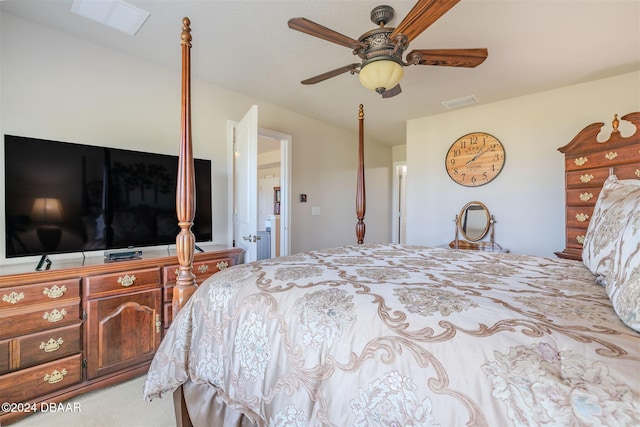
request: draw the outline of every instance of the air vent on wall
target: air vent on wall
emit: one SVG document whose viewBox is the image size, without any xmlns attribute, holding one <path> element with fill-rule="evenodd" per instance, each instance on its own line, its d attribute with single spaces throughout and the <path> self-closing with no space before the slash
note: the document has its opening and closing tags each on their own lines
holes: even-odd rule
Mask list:
<svg viewBox="0 0 640 427">
<path fill-rule="evenodd" d="M 461 107 L 473 104 L 478 103 L 477 98 L 473 95 L 463 97 L 451 100 L 442 102 L 442 105 L 448 109 L 452 109 Z"/>
<path fill-rule="evenodd" d="M 133 36 L 137 33 L 148 17 L 149 13 L 121 0 L 96 1 L 94 0 L 74 0 L 72 6 L 71 11 L 79 15 Z"/>
</svg>

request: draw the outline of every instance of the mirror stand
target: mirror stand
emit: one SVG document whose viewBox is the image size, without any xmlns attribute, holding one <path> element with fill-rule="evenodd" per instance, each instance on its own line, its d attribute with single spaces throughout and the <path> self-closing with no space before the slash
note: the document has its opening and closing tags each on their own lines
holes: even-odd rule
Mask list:
<svg viewBox="0 0 640 427">
<path fill-rule="evenodd" d="M 489 214 L 488 210 L 485 205 L 479 202 L 471 202 L 464 207 L 459 215 L 456 215 L 454 220 L 455 226 L 455 236 L 453 241 L 448 246 L 454 249 L 475 250 L 493 252 L 509 252 L 496 243 L 494 237 L 495 220 L 494 216 Z M 486 219 L 475 222 L 475 230 L 481 230 L 475 234 L 470 234 L 467 225 L 472 222 L 469 217 L 470 212 L 479 212 L 480 216 Z M 479 241 L 488 234 L 490 237 L 490 241 Z M 465 240 L 460 238 L 461 233 L 464 238 L 469 240 Z"/>
</svg>

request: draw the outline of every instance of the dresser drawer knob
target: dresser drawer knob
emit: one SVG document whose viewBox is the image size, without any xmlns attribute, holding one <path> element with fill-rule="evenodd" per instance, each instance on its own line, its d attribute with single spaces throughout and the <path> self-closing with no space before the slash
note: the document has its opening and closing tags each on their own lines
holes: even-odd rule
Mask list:
<svg viewBox="0 0 640 427">
<path fill-rule="evenodd" d="M 587 163 L 588 162 L 588 158 L 586 157 L 578 157 L 580 158 L 576 158 L 574 161 L 577 166 L 581 166 Z"/>
<path fill-rule="evenodd" d="M 228 262 L 224 261 L 222 261 L 218 263 L 217 262 L 216 266 L 218 269 L 219 270 L 223 270 L 227 268 L 228 266 Z"/>
<path fill-rule="evenodd" d="M 209 268 L 208 264 L 203 264 L 198 267 L 198 271 L 203 274 L 207 272 Z"/>
<path fill-rule="evenodd" d="M 617 152 L 610 152 L 606 154 L 605 153 L 605 158 L 609 159 L 607 160 L 612 160 L 618 156 Z"/>
<path fill-rule="evenodd" d="M 50 384 L 54 384 L 63 380 L 64 376 L 68 373 L 66 369 L 62 369 L 62 371 L 55 370 L 50 374 L 46 374 L 43 379 L 44 381 L 49 383 Z"/>
<path fill-rule="evenodd" d="M 591 193 L 581 193 L 579 196 L 580 200 L 584 202 L 586 202 L 593 198 L 593 194 Z"/>
<path fill-rule="evenodd" d="M 21 300 L 24 299 L 25 296 L 23 292 L 18 293 L 14 292 L 12 292 L 8 295 L 4 294 L 2 300 L 5 302 L 12 303 L 10 304 L 15 304 Z"/>
<path fill-rule="evenodd" d="M 67 313 L 65 309 L 60 310 L 54 309 L 51 313 L 45 312 L 42 318 L 52 323 L 54 323 L 63 320 L 64 317 Z"/>
<path fill-rule="evenodd" d="M 581 244 L 584 244 L 585 238 L 585 236 L 584 235 L 580 235 L 576 237 L 577 242 Z"/>
<path fill-rule="evenodd" d="M 119 282 L 122 286 L 127 287 L 133 285 L 136 279 L 135 275 L 130 275 L 132 276 L 126 275 L 123 277 L 119 277 L 118 280 L 118 284 Z"/>
<path fill-rule="evenodd" d="M 61 346 L 64 342 L 62 338 L 60 337 L 57 341 L 53 338 L 49 339 L 48 343 L 42 342 L 41 343 L 39 347 L 39 348 L 48 353 L 51 352 L 57 351 Z"/>
<path fill-rule="evenodd" d="M 58 298 L 64 295 L 64 294 L 67 290 L 66 286 L 64 285 L 60 287 L 56 285 L 54 285 L 51 289 L 47 288 L 44 288 L 43 293 L 43 294 L 52 299 Z"/>
<path fill-rule="evenodd" d="M 580 178 L 581 182 L 586 183 L 590 182 L 593 178 L 593 175 L 589 174 L 583 174 L 585 175 L 581 175 Z"/>
<path fill-rule="evenodd" d="M 589 219 L 589 215 L 588 214 L 580 213 L 578 214 L 576 214 L 576 220 L 580 222 L 583 222 Z"/>
</svg>

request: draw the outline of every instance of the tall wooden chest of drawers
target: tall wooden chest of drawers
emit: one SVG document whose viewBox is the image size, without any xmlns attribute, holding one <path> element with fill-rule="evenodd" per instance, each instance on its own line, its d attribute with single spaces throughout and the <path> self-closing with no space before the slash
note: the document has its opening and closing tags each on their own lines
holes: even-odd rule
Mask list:
<svg viewBox="0 0 640 427">
<path fill-rule="evenodd" d="M 566 213 L 566 248 L 561 252 L 555 252 L 558 257 L 578 260 L 582 260 L 582 249 L 586 232 L 594 210 L 595 205 L 604 182 L 610 174 L 614 174 L 620 179 L 640 179 L 640 112 L 634 112 L 619 118 L 636 126 L 636 131 L 632 136 L 623 137 L 618 129 L 619 123 L 617 115 L 614 117 L 611 135 L 604 141 L 598 141 L 598 136 L 605 123 L 593 123 L 585 128 L 567 145 L 557 149 L 565 155 Z"/>
</svg>

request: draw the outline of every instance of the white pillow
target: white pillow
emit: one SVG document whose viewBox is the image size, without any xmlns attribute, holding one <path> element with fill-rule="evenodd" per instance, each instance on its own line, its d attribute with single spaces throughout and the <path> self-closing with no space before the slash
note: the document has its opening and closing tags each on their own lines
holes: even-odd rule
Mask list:
<svg viewBox="0 0 640 427">
<path fill-rule="evenodd" d="M 595 206 L 585 237 L 582 253 L 583 262 L 592 273 L 605 278 L 609 275 L 614 256 L 619 247 L 622 233 L 634 205 L 633 198 L 630 194 L 640 192 L 640 180 L 618 180 L 615 175 L 610 175 L 604 183 Z"/>
<path fill-rule="evenodd" d="M 606 279 L 606 290 L 616 312 L 622 321 L 628 326 L 640 333 L 640 191 L 636 191 L 629 194 L 625 202 L 630 210 L 626 224 L 622 231 L 619 247 L 614 256 L 610 272 Z"/>
<path fill-rule="evenodd" d="M 594 274 L 605 277 L 607 293 L 617 314 L 626 325 L 640 332 L 640 180 L 619 180 L 614 176 L 610 176 L 605 182 L 594 209 L 594 213 L 586 234 L 583 249 L 583 262 Z"/>
</svg>

